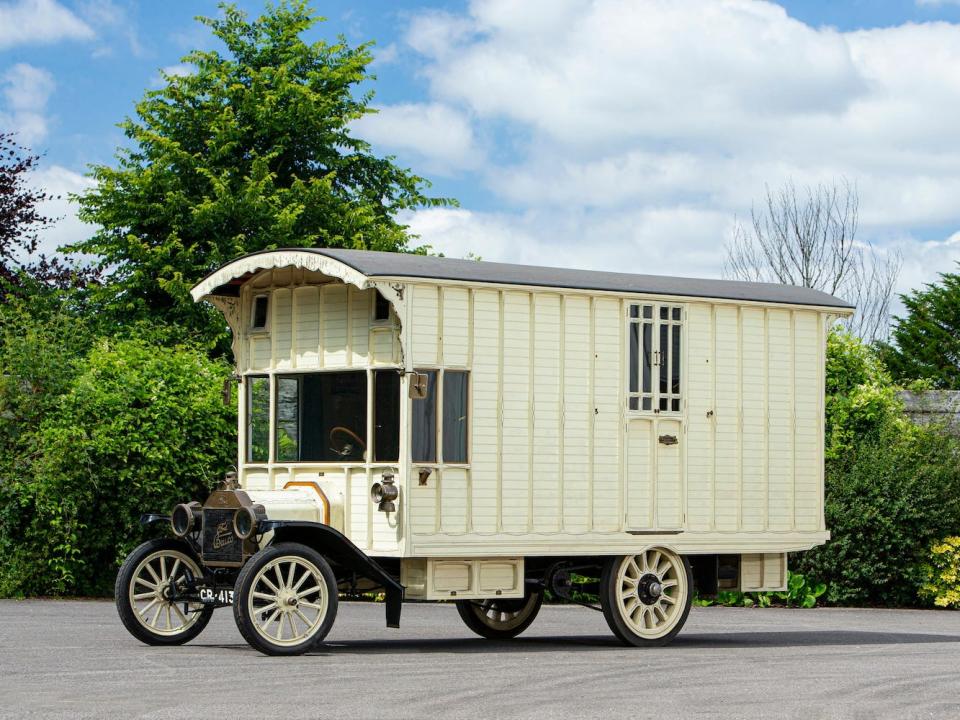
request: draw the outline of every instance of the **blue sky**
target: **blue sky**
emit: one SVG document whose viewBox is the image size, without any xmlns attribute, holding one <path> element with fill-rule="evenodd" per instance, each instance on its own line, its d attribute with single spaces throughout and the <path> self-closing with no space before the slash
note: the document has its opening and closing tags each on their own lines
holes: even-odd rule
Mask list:
<svg viewBox="0 0 960 720">
<path fill-rule="evenodd" d="M 725 242 L 765 189 L 791 179 L 800 185 L 846 178 L 856 183 L 861 195 L 860 237 L 881 252 L 905 255 L 900 290 L 931 280 L 960 257 L 960 0 L 865 0 L 769 3 L 758 0 L 499 0 L 399 2 L 314 2 L 327 21 L 313 31 L 314 37 L 345 35 L 351 43 L 375 40 L 376 105 L 382 112 L 358 124 L 355 131 L 434 182 L 434 194 L 459 198 L 460 209 L 419 211 L 405 218 L 422 239 L 450 255 L 478 254 L 488 259 L 684 275 L 720 276 Z M 37 181 L 61 192 L 82 190 L 88 163 L 109 163 L 122 138 L 116 126 L 146 89 L 157 86 L 160 68 L 181 72 L 180 57 L 192 48 L 209 46 L 210 37 L 192 17 L 217 13 L 216 2 L 104 0 L 0 0 L 0 124 L 45 155 Z M 64 217 L 46 244 L 66 243 L 87 232 L 63 199 L 50 207 Z M 252 14 L 261 11 L 263 2 L 237 2 Z"/>
</svg>

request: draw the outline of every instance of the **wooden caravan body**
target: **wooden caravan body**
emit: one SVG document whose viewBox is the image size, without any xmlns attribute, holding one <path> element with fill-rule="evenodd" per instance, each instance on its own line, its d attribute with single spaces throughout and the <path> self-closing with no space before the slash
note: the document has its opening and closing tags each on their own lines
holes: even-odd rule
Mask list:
<svg viewBox="0 0 960 720">
<path fill-rule="evenodd" d="M 510 571 L 510 559 L 534 556 L 598 556 L 630 553 L 656 545 L 684 554 L 740 554 L 743 589 L 780 586 L 786 573 L 782 553 L 810 548 L 829 539 L 823 516 L 824 375 L 826 335 L 833 321 L 852 312 L 850 305 L 823 293 L 799 287 L 541 268 L 410 255 L 329 249 L 276 250 L 245 256 L 213 272 L 192 293 L 220 307 L 232 328 L 240 391 L 240 484 L 254 499 L 285 489 L 319 499 L 326 521 L 371 557 L 404 558 L 404 583 L 440 584 L 462 575 L 475 584 Z M 384 513 L 369 492 L 388 475 L 399 492 L 392 510 Z M 350 420 L 326 419 L 308 427 L 321 399 L 339 403 Z M 410 399 L 410 386 L 420 373 L 428 373 L 427 399 Z"/>
</svg>

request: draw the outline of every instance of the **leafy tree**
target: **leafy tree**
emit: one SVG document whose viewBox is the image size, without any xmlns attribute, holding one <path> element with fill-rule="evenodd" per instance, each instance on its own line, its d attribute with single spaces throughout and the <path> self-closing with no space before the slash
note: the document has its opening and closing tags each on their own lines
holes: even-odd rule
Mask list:
<svg viewBox="0 0 960 720">
<path fill-rule="evenodd" d="M 54 224 L 54 219 L 43 214 L 39 208 L 40 204 L 53 198 L 48 192 L 33 187 L 29 182 L 30 174 L 37 169 L 40 157 L 16 143 L 14 134 L 0 132 L 0 300 L 7 299 L 12 292 L 20 296 L 43 290 L 46 286 L 63 287 L 85 284 L 95 279 L 95 273 L 68 263 L 61 258 L 38 252 L 41 232 Z"/>
<path fill-rule="evenodd" d="M 929 379 L 936 388 L 960 389 L 960 273 L 941 273 L 939 281 L 900 296 L 907 312 L 904 317 L 896 317 L 896 323 L 891 336 L 892 344 L 882 346 L 883 359 L 895 377 L 902 380 Z"/>
<path fill-rule="evenodd" d="M 370 45 L 350 47 L 342 37 L 337 43 L 306 43 L 301 36 L 318 21 L 303 0 L 293 0 L 269 7 L 265 14 L 252 22 L 233 5 L 221 5 L 222 19 L 198 18 L 222 44 L 223 50 L 195 51 L 182 58 L 194 71 L 186 76 L 164 74 L 165 87 L 147 92 L 136 106 L 136 116 L 119 124 L 131 143 L 117 152 L 117 167 L 97 166 L 91 171 L 97 186 L 79 198 L 81 219 L 101 227 L 92 237 L 73 246 L 74 250 L 96 255 L 108 279 L 99 297 L 105 311 L 122 322 L 146 320 L 166 325 L 172 334 L 192 334 L 206 342 L 222 340 L 225 330 L 221 319 L 208 308 L 191 303 L 187 290 L 211 269 L 241 254 L 271 248 L 327 246 L 396 251 L 409 250 L 406 229 L 395 217 L 401 209 L 450 203 L 424 195 L 428 182 L 384 158 L 373 155 L 368 144 L 350 135 L 350 124 L 370 111 L 371 93 L 359 94 L 358 85 L 369 78 Z"/>
</svg>

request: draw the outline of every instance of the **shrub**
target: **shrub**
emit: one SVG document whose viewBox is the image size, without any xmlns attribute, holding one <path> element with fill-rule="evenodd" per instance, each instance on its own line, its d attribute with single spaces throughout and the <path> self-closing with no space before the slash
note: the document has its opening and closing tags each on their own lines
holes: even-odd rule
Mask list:
<svg viewBox="0 0 960 720">
<path fill-rule="evenodd" d="M 192 349 L 157 347 L 139 340 L 102 341 L 77 364 L 75 377 L 57 401 L 55 411 L 46 413 L 35 435 L 36 454 L 25 475 L 5 484 L 5 547 L 9 553 L 0 572 L 0 594 L 109 594 L 119 561 L 146 536 L 137 519 L 144 510 L 167 510 L 177 501 L 201 496 L 211 481 L 235 460 L 235 410 L 223 406 L 220 389 L 230 370 L 224 363 L 209 361 L 203 353 Z"/>
<path fill-rule="evenodd" d="M 827 465 L 825 515 L 832 538 L 827 544 L 800 555 L 796 566 L 798 570 L 828 582 L 827 600 L 832 603 L 851 604 L 911 605 L 917 602 L 916 568 L 932 541 L 956 531 L 960 524 L 960 452 L 958 440 L 933 428 L 903 427 L 898 423 L 887 423 L 854 440 L 850 450 Z"/>
<path fill-rule="evenodd" d="M 931 601 L 938 607 L 960 608 L 960 537 L 947 537 L 931 547 L 928 561 L 921 568 L 922 583 L 919 590 L 920 597 Z"/>
</svg>

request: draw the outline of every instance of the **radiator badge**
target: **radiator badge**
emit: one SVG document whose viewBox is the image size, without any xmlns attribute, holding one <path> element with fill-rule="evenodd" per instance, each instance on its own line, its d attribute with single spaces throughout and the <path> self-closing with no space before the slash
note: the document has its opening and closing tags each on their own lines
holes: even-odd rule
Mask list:
<svg viewBox="0 0 960 720">
<path fill-rule="evenodd" d="M 216 533 L 213 542 L 213 549 L 220 550 L 233 544 L 236 538 L 231 529 L 228 521 L 224 521 L 217 524 L 216 529 Z"/>
</svg>

